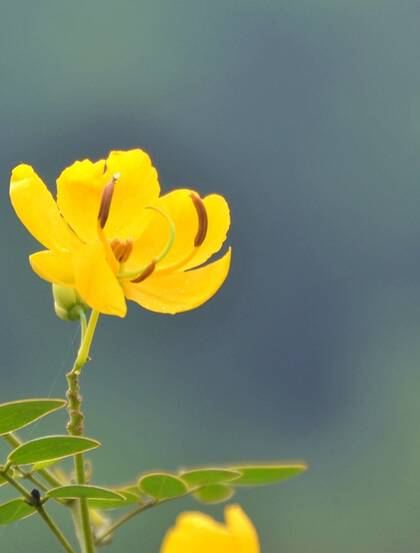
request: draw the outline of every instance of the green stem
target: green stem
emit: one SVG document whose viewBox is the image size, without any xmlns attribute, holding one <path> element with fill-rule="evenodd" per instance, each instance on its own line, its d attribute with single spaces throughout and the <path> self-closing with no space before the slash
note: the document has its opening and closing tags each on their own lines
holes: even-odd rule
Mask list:
<svg viewBox="0 0 420 553">
<path fill-rule="evenodd" d="M 99 545 L 103 544 L 104 540 L 115 532 L 119 528 L 137 515 L 153 507 L 161 505 L 171 501 L 185 497 L 196 491 L 200 489 L 200 486 L 190 489 L 190 490 L 183 495 L 159 500 L 151 501 L 148 503 L 140 505 L 125 515 L 124 515 L 113 524 L 102 534 L 96 539 L 96 544 Z"/>
<path fill-rule="evenodd" d="M 95 553 L 95 548 L 94 539 L 90 520 L 90 516 L 87 498 L 82 498 L 80 501 L 80 516 L 82 529 L 85 545 L 85 549 L 86 553 Z M 77 455 L 75 458 L 75 467 L 77 482 L 81 485 L 86 484 L 86 477 L 83 455 Z"/>
<path fill-rule="evenodd" d="M 85 325 L 84 316 L 81 317 L 82 337 L 81 343 L 75 363 L 72 372 L 81 370 L 88 360 L 91 346 L 96 328 L 99 318 L 99 312 L 93 310 L 89 319 L 87 326 Z"/>
<path fill-rule="evenodd" d="M 76 307 L 79 314 L 79 318 L 81 327 L 81 341 L 83 340 L 86 333 L 87 327 L 87 323 L 86 314 L 83 308 L 80 305 Z"/>
<path fill-rule="evenodd" d="M 102 534 L 96 539 L 96 545 L 100 545 L 111 535 L 119 528 L 137 515 L 153 507 L 161 505 L 187 496 L 201 489 L 203 486 L 197 486 L 189 490 L 182 495 L 159 500 L 151 501 L 148 503 L 142 504 L 137 507 L 125 515 L 124 515 L 113 524 Z"/>
<path fill-rule="evenodd" d="M 37 511 L 44 521 L 60 542 L 68 553 L 75 553 L 73 549 L 61 531 L 54 522 L 42 506 L 37 507 Z"/>
<path fill-rule="evenodd" d="M 26 501 L 34 507 L 38 513 L 67 552 L 68 553 L 75 553 L 72 547 L 65 537 L 64 535 L 52 519 L 45 510 L 42 504 L 38 504 L 34 503 L 33 497 L 31 495 L 22 485 L 11 476 L 9 475 L 7 470 L 2 470 L 4 471 L 0 471 L 1 475 L 6 480 L 24 497 Z"/>
<path fill-rule="evenodd" d="M 27 501 L 32 502 L 32 497 L 30 493 L 16 480 L 9 474 L 8 475 L 8 470 L 5 469 L 0 471 L 1 476 L 6 480 L 16 489 L 20 492 L 20 493 Z"/>
<path fill-rule="evenodd" d="M 77 356 L 72 370 L 66 375 L 68 384 L 68 389 L 67 393 L 69 420 L 67 427 L 69 434 L 76 436 L 83 436 L 84 426 L 84 415 L 82 411 L 82 397 L 80 393 L 80 377 L 82 369 L 89 359 L 89 353 L 92 342 L 99 317 L 98 311 L 92 311 L 88 324 L 86 326 L 86 321 L 83 313 L 80 318 L 81 326 L 81 341 Z M 83 538 L 83 545 L 85 553 L 95 553 L 95 548 L 93 534 L 90 521 L 88 503 L 86 498 L 79 499 L 80 513 L 80 522 Z M 86 484 L 86 476 L 83 455 L 79 454 L 74 457 L 76 479 L 78 484 Z M 75 515 L 76 526 L 78 525 L 79 516 Z"/>
<path fill-rule="evenodd" d="M 32 473 L 28 473 L 23 470 L 19 468 L 17 470 L 21 475 L 23 479 L 26 479 L 30 481 L 35 485 L 37 489 L 41 490 L 44 492 L 48 491 L 47 485 L 46 487 L 43 482 L 42 482 L 31 474 Z"/>
</svg>

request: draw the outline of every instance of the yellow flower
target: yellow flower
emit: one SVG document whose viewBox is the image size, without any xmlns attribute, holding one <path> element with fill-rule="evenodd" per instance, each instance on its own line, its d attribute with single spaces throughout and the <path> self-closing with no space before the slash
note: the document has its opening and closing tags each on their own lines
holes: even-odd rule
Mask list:
<svg viewBox="0 0 420 553">
<path fill-rule="evenodd" d="M 206 261 L 222 247 L 230 224 L 229 208 L 223 196 L 212 194 L 202 199 L 197 193 L 186 189 L 177 189 L 161 197 L 157 173 L 148 155 L 142 150 L 137 149 L 129 151 L 112 151 L 107 159 L 94 162 L 89 160 L 77 161 L 63 171 L 57 180 L 57 201 L 30 165 L 20 164 L 12 172 L 10 191 L 11 202 L 19 218 L 29 231 L 46 249 L 33 254 L 29 258 L 33 270 L 42 278 L 52 283 L 74 288 L 86 304 L 99 312 L 123 317 L 126 313 L 126 298 L 152 311 L 173 314 L 198 307 L 214 295 L 223 283 L 228 273 L 230 264 L 230 250 L 218 260 L 203 266 Z"/>
<path fill-rule="evenodd" d="M 205 514 L 194 512 L 188 512 L 179 516 L 175 527 L 169 530 L 164 539 L 159 553 L 259 553 L 260 549 L 257 533 L 251 521 L 238 505 L 231 505 L 225 509 L 226 524 L 221 524 Z"/>
</svg>

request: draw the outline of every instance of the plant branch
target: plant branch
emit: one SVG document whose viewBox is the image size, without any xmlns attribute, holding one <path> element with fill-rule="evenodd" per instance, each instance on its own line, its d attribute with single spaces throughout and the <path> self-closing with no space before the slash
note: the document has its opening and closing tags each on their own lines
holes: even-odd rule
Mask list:
<svg viewBox="0 0 420 553">
<path fill-rule="evenodd" d="M 110 526 L 101 535 L 97 537 L 96 541 L 96 545 L 100 545 L 111 535 L 119 528 L 137 515 L 145 511 L 157 506 L 185 497 L 198 490 L 200 486 L 193 489 L 187 490 L 189 491 L 180 496 L 158 500 L 151 501 L 147 503 L 139 505 L 135 509 L 124 515 Z"/>
<path fill-rule="evenodd" d="M 16 480 L 9 474 L 7 469 L 5 467 L 0 473 L 4 479 L 8 481 L 23 497 L 29 504 L 33 506 L 63 547 L 68 553 L 75 553 L 74 550 L 59 528 L 45 510 L 42 504 L 35 501 L 32 495 Z"/>
<path fill-rule="evenodd" d="M 26 479 L 30 481 L 39 489 L 45 492 L 48 491 L 47 485 L 46 487 L 43 482 L 42 482 L 30 473 L 25 472 L 25 471 L 20 468 L 17 468 L 18 472 L 19 472 L 23 479 Z"/>
<path fill-rule="evenodd" d="M 113 524 L 106 529 L 101 535 L 97 537 L 95 541 L 96 545 L 100 545 L 119 528 L 137 515 L 147 510 L 164 502 L 164 501 L 159 502 L 156 501 L 140 505 L 125 515 L 124 515 Z"/>
</svg>

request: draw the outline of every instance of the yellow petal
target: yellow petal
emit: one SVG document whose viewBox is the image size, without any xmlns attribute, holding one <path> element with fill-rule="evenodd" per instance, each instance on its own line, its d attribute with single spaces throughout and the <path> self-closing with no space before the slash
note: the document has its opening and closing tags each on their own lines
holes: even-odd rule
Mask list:
<svg viewBox="0 0 420 553">
<path fill-rule="evenodd" d="M 116 184 L 109 217 L 105 230 L 108 237 L 115 238 L 130 238 L 134 239 L 138 237 L 142 229 L 141 213 L 144 207 L 151 204 L 158 198 L 160 191 L 157 172 L 153 166 L 150 157 L 143 151 L 138 149 L 126 152 L 122 151 L 112 151 L 107 160 L 108 173 L 111 175 L 119 172 L 120 176 Z"/>
<path fill-rule="evenodd" d="M 215 520 L 211 516 L 198 512 L 193 511 L 189 512 L 185 512 L 178 516 L 177 521 L 177 527 L 195 533 L 205 531 L 220 534 L 218 535 L 226 536 L 228 532 L 225 526 L 221 523 Z"/>
<path fill-rule="evenodd" d="M 64 249 L 72 249 L 80 244 L 78 240 L 61 216 L 56 203 L 48 189 L 30 165 L 22 164 L 13 169 L 10 186 L 10 194 L 11 202 L 18 217 L 32 235 L 47 248 L 55 250 Z"/>
<path fill-rule="evenodd" d="M 65 218 L 83 240 L 87 242 L 96 240 L 97 230 L 97 220 L 103 189 L 110 181 L 113 175 L 119 174 L 113 193 L 109 215 L 105 228 L 107 238 L 137 238 L 142 230 L 141 213 L 144 207 L 154 201 L 159 196 L 159 186 L 156 169 L 152 166 L 149 156 L 140 149 L 125 152 L 119 151 L 112 151 L 106 161 L 102 160 L 95 163 L 89 160 L 78 161 L 63 171 L 57 180 L 57 199 L 59 207 Z"/>
<path fill-rule="evenodd" d="M 30 255 L 29 260 L 32 268 L 40 277 L 49 282 L 66 286 L 74 286 L 74 278 L 72 254 L 68 252 L 61 252 L 45 250 Z"/>
<path fill-rule="evenodd" d="M 63 171 L 57 180 L 57 201 L 59 208 L 66 220 L 82 240 L 87 242 L 96 240 L 97 234 L 97 220 L 102 190 L 107 183 L 108 175 L 104 174 L 105 161 L 99 161 L 94 163 L 86 159 L 82 161 L 77 161 Z"/>
<path fill-rule="evenodd" d="M 172 314 L 190 310 L 200 306 L 213 296 L 222 285 L 228 273 L 230 265 L 231 251 L 229 250 L 222 258 L 203 267 L 185 272 L 179 272 L 162 275 L 153 275 L 141 283 L 123 282 L 124 291 L 127 298 L 136 302 L 146 309 L 157 312 Z"/>
<path fill-rule="evenodd" d="M 122 289 L 115 275 L 112 271 L 106 260 L 106 255 L 101 243 L 88 244 L 79 249 L 74 255 L 75 287 L 82 298 L 91 308 L 105 314 L 113 315 L 124 317 L 126 313 L 126 304 Z"/>
<path fill-rule="evenodd" d="M 162 270 L 186 258 L 194 249 L 194 242 L 198 228 L 198 216 L 191 198 L 191 190 L 185 189 L 179 189 L 171 192 L 159 198 L 154 205 L 168 214 L 175 224 L 176 236 L 174 243 L 169 253 L 159 264 L 158 270 Z M 203 199 L 207 213 L 208 221 L 208 228 L 205 240 L 197 250 L 193 258 L 182 269 L 195 267 L 207 261 L 212 255 L 220 250 L 225 239 L 230 223 L 229 207 L 225 199 L 221 195 L 212 194 Z M 144 266 L 162 251 L 168 239 L 169 233 L 167 223 L 159 213 L 153 213 L 150 217 L 148 225 L 143 233 L 134 245 L 133 251 L 127 264 L 128 269 Z"/>
<path fill-rule="evenodd" d="M 238 541 L 240 545 L 239 549 L 241 553 L 259 553 L 260 547 L 257 533 L 250 519 L 244 512 L 239 505 L 230 505 L 225 510 L 225 514 L 226 524 L 229 531 Z"/>
</svg>

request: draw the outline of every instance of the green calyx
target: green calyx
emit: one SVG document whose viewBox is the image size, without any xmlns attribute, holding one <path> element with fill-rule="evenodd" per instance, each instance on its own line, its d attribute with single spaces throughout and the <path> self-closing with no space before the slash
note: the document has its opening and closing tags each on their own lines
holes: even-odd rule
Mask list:
<svg viewBox="0 0 420 553">
<path fill-rule="evenodd" d="M 85 314 L 88 309 L 88 307 L 83 301 L 75 289 L 55 284 L 52 285 L 52 290 L 54 302 L 54 307 L 56 314 L 60 319 L 68 321 L 77 321 Z"/>
</svg>

